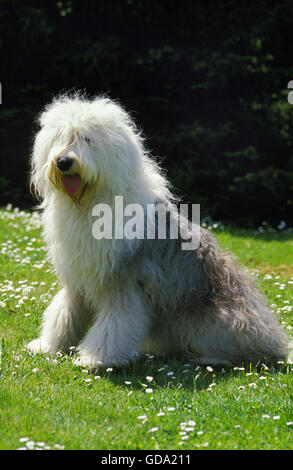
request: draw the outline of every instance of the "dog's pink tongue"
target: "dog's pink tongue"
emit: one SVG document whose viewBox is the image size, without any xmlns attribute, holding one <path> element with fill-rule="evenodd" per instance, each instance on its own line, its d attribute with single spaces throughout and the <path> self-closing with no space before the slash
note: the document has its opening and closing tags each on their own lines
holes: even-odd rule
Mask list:
<svg viewBox="0 0 293 470">
<path fill-rule="evenodd" d="M 79 191 L 79 190 L 81 186 L 81 179 L 79 175 L 78 174 L 75 174 L 71 175 L 63 175 L 63 184 L 66 192 L 70 195 L 72 195 Z"/>
</svg>

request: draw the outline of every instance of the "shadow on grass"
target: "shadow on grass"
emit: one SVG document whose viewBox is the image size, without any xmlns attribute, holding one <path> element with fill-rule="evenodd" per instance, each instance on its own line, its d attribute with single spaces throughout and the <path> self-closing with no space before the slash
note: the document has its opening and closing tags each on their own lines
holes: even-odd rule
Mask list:
<svg viewBox="0 0 293 470">
<path fill-rule="evenodd" d="M 275 364 L 269 366 L 262 364 L 253 367 L 250 365 L 235 367 L 217 367 L 213 366 L 197 365 L 196 361 L 183 362 L 177 359 L 155 358 L 150 355 L 140 358 L 135 362 L 123 367 L 117 367 L 93 369 L 88 369 L 89 374 L 105 379 L 118 387 L 129 385 L 131 390 L 151 389 L 154 384 L 156 390 L 160 388 L 178 389 L 197 392 L 205 390 L 211 389 L 215 383 L 219 384 L 228 380 L 232 380 L 241 374 L 267 372 L 274 373 L 282 371 L 288 373 L 289 369 L 286 363 Z"/>
</svg>

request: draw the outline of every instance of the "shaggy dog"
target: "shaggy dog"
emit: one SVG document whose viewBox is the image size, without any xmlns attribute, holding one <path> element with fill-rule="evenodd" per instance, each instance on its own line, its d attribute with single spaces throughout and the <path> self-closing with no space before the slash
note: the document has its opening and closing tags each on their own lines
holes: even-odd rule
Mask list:
<svg viewBox="0 0 293 470">
<path fill-rule="evenodd" d="M 91 367 L 127 364 L 141 352 L 163 355 L 188 355 L 200 364 L 227 365 L 279 360 L 287 358 L 288 340 L 261 294 L 241 270 L 232 256 L 221 252 L 211 234 L 201 228 L 196 250 L 182 250 L 180 239 L 161 239 L 157 236 L 152 239 L 127 237 L 96 239 L 93 235 L 93 207 L 102 202 L 114 209 L 115 195 L 123 196 L 124 204 L 138 204 L 145 209 L 148 204 L 163 204 L 178 221 L 185 239 L 196 229 L 186 218 L 177 216 L 174 207 L 174 199 L 167 181 L 158 165 L 146 150 L 140 133 L 131 118 L 120 105 L 103 96 L 91 100 L 78 95 L 56 98 L 40 116 L 41 129 L 36 136 L 32 158 L 31 184 L 42 201 L 44 234 L 50 260 L 63 287 L 53 299 L 45 312 L 40 337 L 29 343 L 28 348 L 34 353 L 54 354 L 60 349 L 68 352 L 72 346 L 78 350 L 77 364 Z"/>
</svg>

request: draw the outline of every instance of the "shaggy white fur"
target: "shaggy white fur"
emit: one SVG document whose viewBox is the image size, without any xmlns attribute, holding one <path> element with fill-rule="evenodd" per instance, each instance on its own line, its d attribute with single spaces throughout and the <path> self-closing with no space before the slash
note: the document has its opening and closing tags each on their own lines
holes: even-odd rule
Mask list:
<svg viewBox="0 0 293 470">
<path fill-rule="evenodd" d="M 145 208 L 149 204 L 163 203 L 169 208 L 174 200 L 167 181 L 154 159 L 145 150 L 142 137 L 130 117 L 121 106 L 107 98 L 100 97 L 89 100 L 81 96 L 61 96 L 48 106 L 40 118 L 41 129 L 36 137 L 32 157 L 31 183 L 37 194 L 42 200 L 44 231 L 49 257 L 63 286 L 45 312 L 40 338 L 29 343 L 28 348 L 35 353 L 41 352 L 53 354 L 59 349 L 66 351 L 75 345 L 79 353 L 78 365 L 93 366 L 124 365 L 142 351 L 158 354 L 189 354 L 200 363 L 231 364 L 245 361 L 274 360 L 287 357 L 287 339 L 261 295 L 239 269 L 231 256 L 220 253 L 212 236 L 206 231 L 201 231 L 200 245 L 196 251 L 182 251 L 178 240 L 167 240 L 111 239 L 96 240 L 92 233 L 94 205 L 102 202 L 113 208 L 116 195 L 123 196 L 125 205 L 135 203 Z M 191 234 L 195 227 L 182 218 L 180 223 L 186 235 Z M 172 217 L 177 217 L 176 210 L 171 211 Z"/>
</svg>

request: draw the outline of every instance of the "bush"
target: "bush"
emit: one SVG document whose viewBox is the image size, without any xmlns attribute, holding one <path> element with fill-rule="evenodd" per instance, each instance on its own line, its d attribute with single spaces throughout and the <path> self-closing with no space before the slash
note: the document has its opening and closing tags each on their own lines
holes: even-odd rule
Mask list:
<svg viewBox="0 0 293 470">
<path fill-rule="evenodd" d="M 51 98 L 63 90 L 86 89 L 89 94 L 107 93 L 124 104 L 144 130 L 148 146 L 155 155 L 166 156 L 163 162 L 178 194 L 188 201 L 201 204 L 202 215 L 251 226 L 264 220 L 275 223 L 283 219 L 292 224 L 293 157 L 292 152 L 292 108 L 287 101 L 287 84 L 293 77 L 291 46 L 293 39 L 293 14 L 290 0 L 272 4 L 265 0 L 256 3 L 232 0 L 212 3 L 187 0 L 178 3 L 121 0 L 80 2 L 76 0 L 60 2 L 25 0 L 1 0 L 1 41 L 3 101 L 0 126 L 3 143 L 2 148 L 0 191 L 2 204 L 19 197 L 19 203 L 31 204 L 27 189 L 28 159 L 36 115 Z"/>
</svg>

